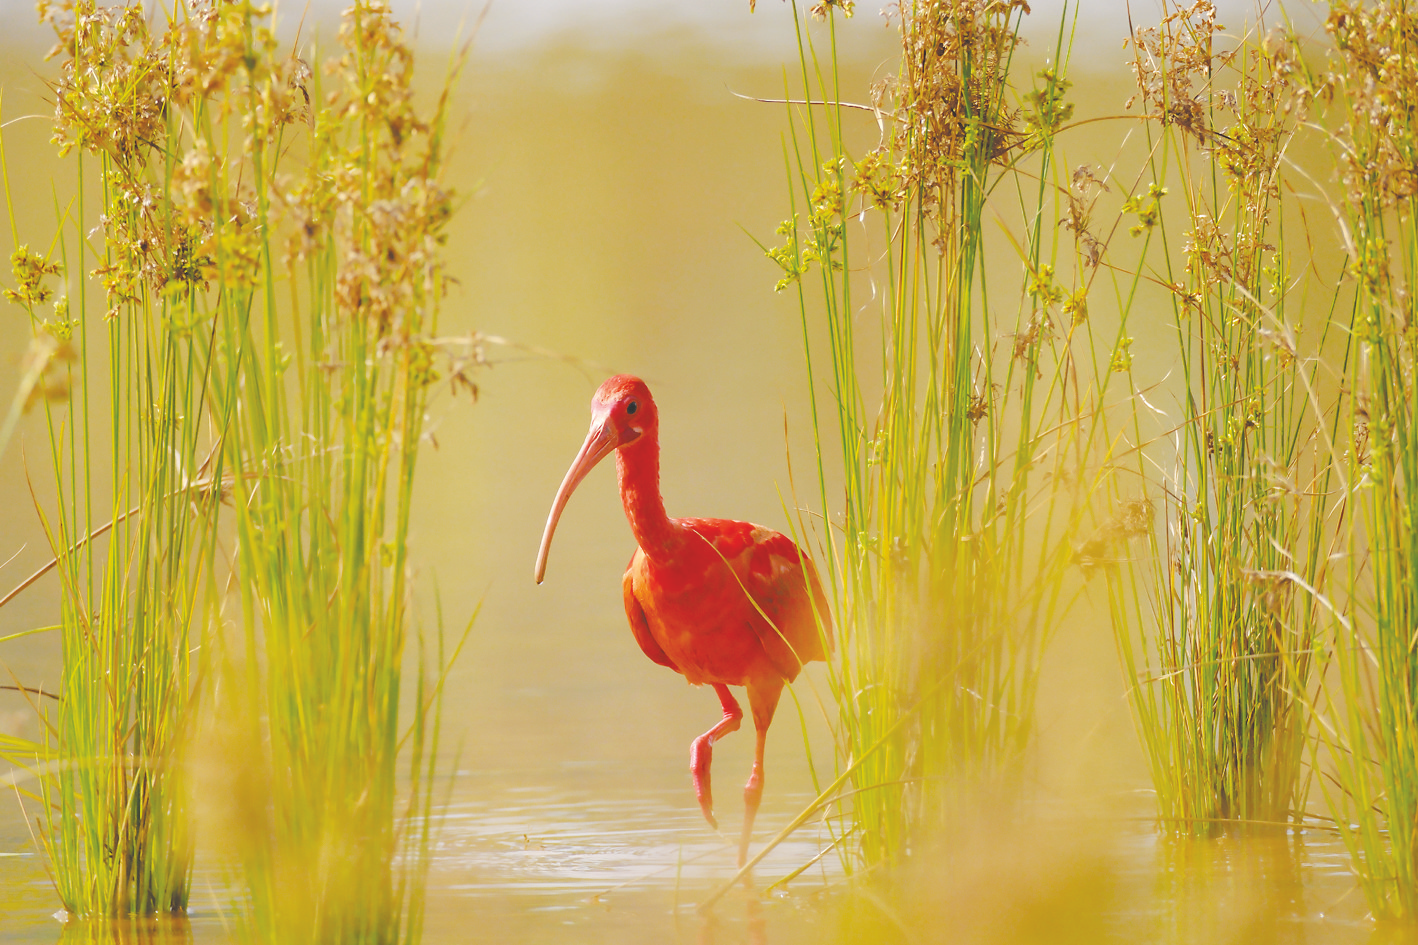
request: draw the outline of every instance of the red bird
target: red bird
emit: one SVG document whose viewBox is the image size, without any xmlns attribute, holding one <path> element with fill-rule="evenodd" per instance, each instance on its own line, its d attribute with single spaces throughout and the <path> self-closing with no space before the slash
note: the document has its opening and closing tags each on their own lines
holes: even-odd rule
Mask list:
<svg viewBox="0 0 1418 945">
<path fill-rule="evenodd" d="M 738 861 L 743 865 L 762 793 L 765 738 L 785 683 L 794 680 L 805 662 L 825 659 L 833 633 L 828 605 L 812 561 L 788 537 L 761 526 L 733 520 L 667 517 L 659 490 L 658 410 L 644 381 L 624 374 L 605 381 L 593 396 L 591 429 L 555 496 L 540 547 L 534 577 L 541 584 L 553 532 L 573 490 L 599 461 L 615 450 L 621 499 L 638 547 L 623 578 L 624 606 L 633 635 L 644 653 L 654 662 L 679 672 L 692 684 L 712 684 L 720 700 L 724 717 L 691 744 L 691 769 L 696 797 L 709 824 L 718 829 L 712 810 L 710 771 L 713 742 L 739 728 L 742 710 L 727 686 L 745 686 L 757 735 L 754 766 L 744 791 L 745 816 Z"/>
</svg>

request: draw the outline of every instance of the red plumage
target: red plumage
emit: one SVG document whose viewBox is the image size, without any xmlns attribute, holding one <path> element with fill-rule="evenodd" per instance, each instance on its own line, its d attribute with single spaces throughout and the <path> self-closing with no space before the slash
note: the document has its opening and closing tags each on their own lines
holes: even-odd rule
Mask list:
<svg viewBox="0 0 1418 945">
<path fill-rule="evenodd" d="M 727 686 L 746 686 L 757 735 L 754 769 L 745 790 L 745 819 L 738 858 L 743 863 L 761 793 L 764 741 L 784 685 L 796 678 L 804 662 L 825 659 L 833 637 L 827 601 L 812 561 L 788 537 L 759 525 L 734 520 L 667 517 L 659 490 L 658 413 L 647 386 L 638 378 L 622 375 L 606 380 L 592 399 L 592 428 L 563 482 L 550 513 L 537 560 L 536 577 L 540 584 L 552 535 L 570 494 L 593 466 L 612 451 L 616 452 L 621 498 L 638 546 L 623 579 L 624 608 L 636 641 L 650 660 L 683 674 L 690 683 L 714 686 L 725 714 L 719 723 L 692 743 L 691 768 L 697 796 L 706 819 L 714 825 L 709 773 L 713 741 L 738 728 L 742 712 Z"/>
</svg>

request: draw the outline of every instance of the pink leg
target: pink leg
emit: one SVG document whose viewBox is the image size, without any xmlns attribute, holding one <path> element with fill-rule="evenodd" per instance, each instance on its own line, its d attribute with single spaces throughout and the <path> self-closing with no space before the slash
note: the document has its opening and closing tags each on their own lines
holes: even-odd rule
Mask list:
<svg viewBox="0 0 1418 945">
<path fill-rule="evenodd" d="M 776 709 L 784 682 L 780 679 L 775 678 L 771 680 L 750 682 L 747 688 L 756 734 L 755 759 L 750 777 L 744 789 L 745 815 L 738 859 L 739 868 L 745 864 L 754 821 L 761 801 L 763 786 L 763 762 L 767 731 Z"/>
<path fill-rule="evenodd" d="M 712 685 L 718 695 L 723 709 L 723 718 L 711 729 L 693 741 L 691 751 L 691 770 L 695 792 L 705 818 L 711 826 L 717 829 L 717 823 L 713 815 L 710 772 L 712 757 L 712 746 L 715 740 L 738 729 L 742 715 L 742 710 L 726 685 L 717 683 Z"/>
</svg>

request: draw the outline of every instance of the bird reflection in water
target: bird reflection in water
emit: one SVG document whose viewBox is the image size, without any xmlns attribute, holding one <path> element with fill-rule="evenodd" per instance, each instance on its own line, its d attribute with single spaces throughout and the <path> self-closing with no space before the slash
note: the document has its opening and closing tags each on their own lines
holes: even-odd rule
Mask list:
<svg viewBox="0 0 1418 945">
<path fill-rule="evenodd" d="M 699 931 L 698 945 L 737 945 L 745 940 L 751 945 L 767 945 L 767 924 L 764 916 L 762 903 L 757 894 L 750 891 L 744 901 L 746 939 L 738 934 L 736 930 L 726 928 L 724 922 L 712 911 L 707 912 L 701 917 L 702 924 Z"/>
</svg>

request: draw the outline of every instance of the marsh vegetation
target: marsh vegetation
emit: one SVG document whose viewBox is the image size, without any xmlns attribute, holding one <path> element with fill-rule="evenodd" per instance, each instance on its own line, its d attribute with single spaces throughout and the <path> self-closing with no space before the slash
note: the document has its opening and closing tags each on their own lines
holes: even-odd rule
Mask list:
<svg viewBox="0 0 1418 945">
<path fill-rule="evenodd" d="M 1073 53 L 1087 6 L 1066 4 L 1025 44 L 1028 3 L 977 0 L 901 3 L 860 67 L 865 12 L 847 0 L 784 9 L 798 57 L 779 80 L 755 71 L 748 183 L 723 171 L 723 190 L 750 194 L 746 231 L 716 231 L 747 275 L 729 287 L 652 247 L 639 260 L 651 289 L 616 289 L 623 268 L 599 245 L 560 261 L 547 234 L 654 201 L 663 168 L 598 129 L 655 95 L 666 116 L 683 102 L 642 75 L 605 91 L 605 113 L 548 87 L 556 135 L 504 119 L 567 175 L 546 213 L 514 202 L 470 205 L 492 216 L 486 254 L 536 244 L 537 260 L 498 301 L 495 264 L 446 245 L 483 172 L 450 172 L 450 140 L 474 150 L 457 98 L 463 50 L 418 56 L 387 8 L 357 3 L 330 33 L 277 31 L 268 11 L 222 2 L 146 12 L 78 1 L 41 6 L 59 43 L 45 68 L 52 145 L 63 162 L 7 155 L 13 248 L 8 309 L 29 316 L 13 397 L 0 424 L 11 497 L 39 526 L 35 581 L 5 567 L 0 647 L 53 643 L 56 683 L 21 673 L 1 695 L 32 720 L 0 731 L 0 752 L 59 907 L 75 919 L 223 912 L 222 932 L 264 941 L 419 941 L 436 890 L 485 883 L 510 914 L 535 912 L 507 858 L 542 864 L 562 852 L 593 877 L 549 883 L 577 903 L 642 888 L 634 903 L 652 913 L 727 898 L 717 908 L 747 914 L 721 935 L 928 940 L 943 926 L 975 941 L 1035 941 L 1061 921 L 1081 939 L 1208 941 L 1314 917 L 1285 913 L 1285 888 L 1322 888 L 1380 919 L 1411 920 L 1418 899 L 1410 481 L 1418 475 L 1412 347 L 1418 26 L 1401 1 L 1333 4 L 1308 32 L 1271 9 L 1224 23 L 1205 0 L 1135 21 L 1118 69 L 1101 84 Z M 762 307 L 715 330 L 720 378 L 688 367 L 663 412 L 725 440 L 680 454 L 715 469 L 712 456 L 739 435 L 753 500 L 665 468 L 671 515 L 677 488 L 790 532 L 817 560 L 832 595 L 840 646 L 823 674 L 806 674 L 783 704 L 801 722 L 806 763 L 768 790 L 755 876 L 767 899 L 732 884 L 732 854 L 721 856 L 680 796 L 681 732 L 613 661 L 596 687 L 578 681 L 601 656 L 590 642 L 624 643 L 605 532 L 560 537 L 569 570 L 588 573 L 573 602 L 526 616 L 496 601 L 518 545 L 459 510 L 463 495 L 507 496 L 507 466 L 473 485 L 430 458 L 452 453 L 456 424 L 488 425 L 498 454 L 564 414 L 575 427 L 584 402 L 578 378 L 514 382 L 473 373 L 501 340 L 439 325 L 449 290 L 544 359 L 546 346 L 631 369 L 637 346 L 597 348 L 600 335 L 686 333 L 693 318 L 664 314 L 663 295 L 740 293 Z M 1054 724 L 1094 687 L 1128 724 Z M 1093 776 L 1048 758 L 1135 754 L 1129 777 Z M 502 620 L 512 642 L 470 637 L 467 671 L 449 667 L 483 598 L 479 627 Z M 419 522 L 468 535 L 460 550 L 420 554 Z M 604 865 L 612 831 L 658 869 Z M 727 163 L 709 139 L 710 105 L 675 132 Z M 569 784 L 544 809 L 522 797 L 528 775 Z M 1079 675 L 1059 647 L 1107 654 L 1115 669 Z M 456 700 L 471 762 L 449 747 L 444 695 Z M 1119 843 L 1174 884 L 1148 885 L 1119 864 Z M 564 291 L 554 305 L 498 323 L 496 307 Z M 442 588 L 493 575 L 486 591 L 458 592 L 445 635 Z M 436 909 L 426 937 L 459 931 L 457 904 Z M 719 391 L 743 421 L 718 419 L 697 404 Z M 612 758 L 614 772 L 566 774 L 586 757 Z M 547 435 L 545 477 L 554 477 L 565 437 Z M 1219 930 L 1217 902 L 1256 920 Z M 786 407 L 768 422 L 758 401 L 766 386 Z M 586 325 L 560 329 L 568 304 L 587 307 Z M 1121 802 L 1119 786 L 1147 782 L 1145 801 Z"/>
</svg>

